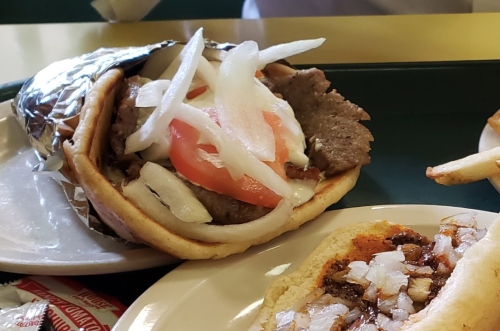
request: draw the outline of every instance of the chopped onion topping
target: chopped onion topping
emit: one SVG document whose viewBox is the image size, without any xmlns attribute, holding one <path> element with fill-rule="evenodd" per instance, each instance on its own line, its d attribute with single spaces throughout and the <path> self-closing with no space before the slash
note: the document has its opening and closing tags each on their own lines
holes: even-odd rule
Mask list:
<svg viewBox="0 0 500 331">
<path fill-rule="evenodd" d="M 283 311 L 276 314 L 276 316 L 277 326 L 276 331 L 288 331 L 294 324 L 295 312 L 291 310 L 286 310 L 288 311 Z"/>
<path fill-rule="evenodd" d="M 422 267 L 409 264 L 405 264 L 405 266 L 404 266 L 407 270 L 408 271 L 404 273 L 411 276 L 421 276 L 419 277 L 426 276 L 430 276 L 435 272 L 432 268 L 428 266 L 424 266 Z"/>
<path fill-rule="evenodd" d="M 437 234 L 434 239 L 436 243 L 433 250 L 434 253 L 437 258 L 446 261 L 445 266 L 449 268 L 454 268 L 461 256 L 454 250 L 452 243 L 452 237 L 441 234 Z"/>
<path fill-rule="evenodd" d="M 308 304 L 319 298 L 324 294 L 324 290 L 321 288 L 316 288 L 315 290 L 311 292 L 299 301 L 295 302 L 291 309 L 295 311 L 299 311 L 300 310 Z"/>
<path fill-rule="evenodd" d="M 441 225 L 454 225 L 462 227 L 475 228 L 477 228 L 477 222 L 475 218 L 478 214 L 473 212 L 468 212 L 466 213 L 462 213 L 452 216 L 445 218 L 441 221 Z"/>
<path fill-rule="evenodd" d="M 259 51 L 259 56 L 258 69 L 262 69 L 268 64 L 276 61 L 282 59 L 305 52 L 318 47 L 322 45 L 326 39 L 324 38 L 317 38 L 319 39 L 301 40 L 272 46 L 263 50 Z"/>
<path fill-rule="evenodd" d="M 430 293 L 430 287 L 432 283 L 432 279 L 428 278 L 410 278 L 408 292 L 409 297 L 415 302 L 423 303 L 427 300 Z"/>
<path fill-rule="evenodd" d="M 409 317 L 409 312 L 403 309 L 392 309 L 391 312 L 394 321 L 404 321 L 408 319 Z"/>
<path fill-rule="evenodd" d="M 349 315 L 345 318 L 345 322 L 346 324 L 350 324 L 359 318 L 361 315 L 362 314 L 360 309 L 356 307 L 357 308 L 352 309 L 349 313 Z"/>
<path fill-rule="evenodd" d="M 399 293 L 397 301 L 397 305 L 398 309 L 403 309 L 411 314 L 416 313 L 413 303 L 412 299 L 410 298 L 406 292 L 403 291 Z"/>
<path fill-rule="evenodd" d="M 383 314 L 379 314 L 378 313 L 376 322 L 378 327 L 382 330 L 387 331 L 398 331 L 399 328 L 403 325 L 403 321 L 394 321 L 392 320 L 388 317 Z"/>
<path fill-rule="evenodd" d="M 196 69 L 201 58 L 201 54 L 204 48 L 204 42 L 202 34 L 203 29 L 200 28 L 194 35 L 188 43 L 183 51 L 186 51 L 185 55 L 180 66 L 172 80 L 168 89 L 162 98 L 161 105 L 157 107 L 142 127 L 127 138 L 126 143 L 125 153 L 131 153 L 143 150 L 166 135 L 165 131 L 168 126 L 175 115 L 175 111 L 182 102 L 187 92 L 195 73 Z"/>
<path fill-rule="evenodd" d="M 350 310 L 345 306 L 341 304 L 333 304 L 325 307 L 311 316 L 311 322 L 309 327 L 309 331 L 328 331 L 332 330 L 333 326 L 336 324 L 342 325 L 344 318 L 348 316 Z"/>
<path fill-rule="evenodd" d="M 231 139 L 239 143 L 249 152 L 262 161 L 275 161 L 275 137 L 272 129 L 263 116 L 261 107 L 257 102 L 257 90 L 254 78 L 258 60 L 258 47 L 255 41 L 246 41 L 230 50 L 221 65 L 219 72 L 215 97 L 215 103 L 221 128 Z"/>
<path fill-rule="evenodd" d="M 170 210 L 176 217 L 185 222 L 200 223 L 206 223 L 211 221 L 212 217 L 190 189 L 177 177 L 169 171 L 156 163 L 148 162 L 140 169 L 140 179 L 153 191 L 159 196 L 160 200 L 170 208 Z"/>
<path fill-rule="evenodd" d="M 378 327 L 374 324 L 365 324 L 352 331 L 378 331 Z"/>
</svg>

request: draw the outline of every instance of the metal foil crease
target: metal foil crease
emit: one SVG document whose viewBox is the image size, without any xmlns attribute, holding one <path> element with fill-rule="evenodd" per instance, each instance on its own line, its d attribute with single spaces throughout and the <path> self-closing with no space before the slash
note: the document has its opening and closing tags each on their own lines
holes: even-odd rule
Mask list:
<svg viewBox="0 0 500 331">
<path fill-rule="evenodd" d="M 41 162 L 32 170 L 41 174 L 47 174 L 60 184 L 68 200 L 78 216 L 90 229 L 98 232 L 107 237 L 125 242 L 115 232 L 102 221 L 87 199 L 81 187 L 64 169 L 65 158 L 62 147 L 63 140 L 68 138 L 63 132 L 71 132 L 74 128 L 72 119 L 78 116 L 85 101 L 85 96 L 99 77 L 109 69 L 119 67 L 127 71 L 136 68 L 144 63 L 155 51 L 176 45 L 185 43 L 172 40 L 168 40 L 160 43 L 138 47 L 114 48 L 101 48 L 93 52 L 77 57 L 55 62 L 43 69 L 34 76 L 26 81 L 17 95 L 12 102 L 12 109 L 18 121 L 26 132 Z M 205 48 L 224 50 L 232 48 L 235 44 L 225 43 L 219 43 L 206 39 Z"/>
</svg>

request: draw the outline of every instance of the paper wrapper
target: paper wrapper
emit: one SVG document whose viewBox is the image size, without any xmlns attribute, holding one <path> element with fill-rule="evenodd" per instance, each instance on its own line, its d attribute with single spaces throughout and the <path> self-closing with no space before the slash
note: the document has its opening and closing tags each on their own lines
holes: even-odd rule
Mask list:
<svg viewBox="0 0 500 331">
<path fill-rule="evenodd" d="M 0 331 L 35 331 L 39 330 L 58 331 L 109 331 L 127 309 L 117 299 L 94 292 L 68 278 L 64 277 L 33 276 L 24 278 L 0 287 Z M 11 324 L 10 328 L 2 329 L 2 322 L 4 326 Z M 43 321 L 44 328 L 40 329 Z"/>
<path fill-rule="evenodd" d="M 25 83 L 12 103 L 13 110 L 19 122 L 28 135 L 30 141 L 41 161 L 33 171 L 47 174 L 56 180 L 61 186 L 69 202 L 79 217 L 89 228 L 113 239 L 124 241 L 110 228 L 101 221 L 87 199 L 81 187 L 63 167 L 65 160 L 62 144 L 65 139 L 70 138 L 78 122 L 78 118 L 87 92 L 91 89 L 96 80 L 109 69 L 119 67 L 125 70 L 126 75 L 137 72 L 154 52 L 165 48 L 185 43 L 171 40 L 155 44 L 139 47 L 115 48 L 102 48 L 88 54 L 54 63 L 45 68 Z M 235 45 L 228 43 L 219 43 L 206 39 L 205 46 L 209 51 L 225 50 Z"/>
</svg>

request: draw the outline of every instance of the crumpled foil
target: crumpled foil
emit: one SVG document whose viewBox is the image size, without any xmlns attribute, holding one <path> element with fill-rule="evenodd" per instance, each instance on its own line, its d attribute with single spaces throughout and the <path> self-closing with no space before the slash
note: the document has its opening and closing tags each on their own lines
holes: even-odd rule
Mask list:
<svg viewBox="0 0 500 331">
<path fill-rule="evenodd" d="M 43 69 L 33 77 L 26 81 L 12 103 L 12 108 L 19 122 L 26 132 L 41 162 L 32 170 L 41 173 L 46 173 L 60 184 L 69 202 L 79 217 L 89 228 L 109 237 L 119 240 L 124 240 L 116 235 L 113 230 L 103 223 L 87 199 L 82 189 L 75 180 L 71 179 L 60 171 L 64 165 L 63 140 L 58 130 L 69 123 L 71 119 L 79 115 L 87 93 L 99 77 L 109 69 L 119 67 L 125 70 L 132 70 L 146 61 L 151 54 L 158 50 L 180 44 L 185 43 L 172 40 L 168 40 L 160 43 L 138 47 L 114 48 L 101 48 L 93 52 L 77 57 L 56 62 Z M 207 48 L 226 50 L 235 46 L 229 43 L 219 43 L 206 39 L 205 44 Z"/>
</svg>

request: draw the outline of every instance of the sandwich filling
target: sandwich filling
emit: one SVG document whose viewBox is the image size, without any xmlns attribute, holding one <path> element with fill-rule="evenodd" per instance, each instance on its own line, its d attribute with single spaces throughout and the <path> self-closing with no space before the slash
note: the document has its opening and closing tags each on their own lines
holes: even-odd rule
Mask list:
<svg viewBox="0 0 500 331">
<path fill-rule="evenodd" d="M 153 219 L 177 233 L 192 239 L 213 242 L 227 242 L 251 240 L 278 227 L 291 215 L 293 208 L 311 200 L 319 181 L 369 163 L 369 153 L 372 135 L 359 121 L 369 119 L 369 115 L 362 109 L 346 100 L 335 91 L 327 92 L 330 84 L 319 69 L 296 71 L 273 61 L 320 46 L 323 40 L 306 40 L 271 47 L 260 52 L 255 42 L 245 42 L 228 51 L 205 50 L 200 29 L 156 80 L 137 76 L 126 78 L 119 93 L 111 128 L 109 168 L 119 169 L 119 177 L 109 178 L 124 195 Z M 207 236 L 202 232 L 209 226 L 234 226 L 248 224 L 247 228 L 258 228 L 253 223 L 264 218 L 273 220 L 263 232 L 246 230 L 248 234 L 237 240 L 235 235 Z M 183 211 L 174 210 L 174 204 L 181 204 Z M 196 219 L 188 215 L 199 215 Z M 162 214 L 169 215 L 164 220 Z"/>
<path fill-rule="evenodd" d="M 373 255 L 369 261 L 343 259 L 339 261 L 334 261 L 327 266 L 318 288 L 288 310 L 276 314 L 277 331 L 297 331 L 301 330 L 320 331 L 397 331 L 411 315 L 425 308 L 438 295 L 466 250 L 480 240 L 486 235 L 486 229 L 478 229 L 473 214 L 460 214 L 442 220 L 439 233 L 432 240 L 413 232 L 404 232 L 385 239 L 380 245 L 388 250 Z M 356 246 L 363 242 L 369 245 L 373 245 L 369 238 L 355 238 Z"/>
</svg>

